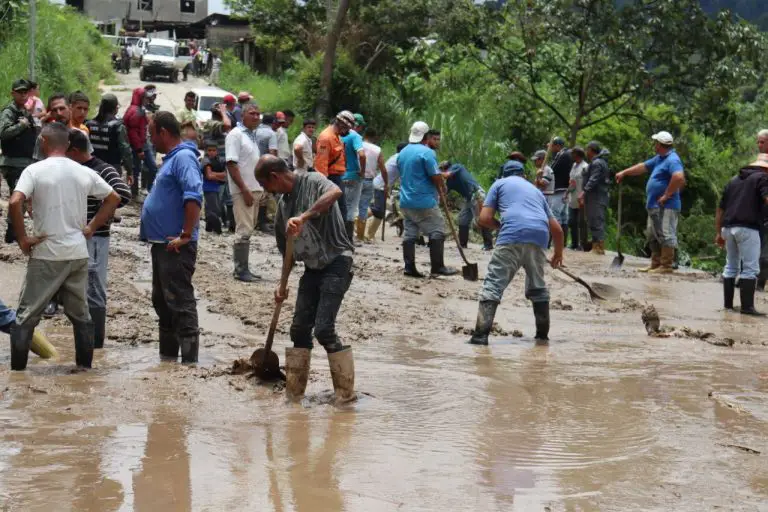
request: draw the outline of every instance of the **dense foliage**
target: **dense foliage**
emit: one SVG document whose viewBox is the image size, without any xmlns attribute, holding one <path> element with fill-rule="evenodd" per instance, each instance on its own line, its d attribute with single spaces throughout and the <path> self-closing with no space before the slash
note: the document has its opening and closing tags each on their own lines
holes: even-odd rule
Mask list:
<svg viewBox="0 0 768 512">
<path fill-rule="evenodd" d="M 582 145 L 595 138 L 611 151 L 610 164 L 614 172 L 653 156 L 651 134 L 662 129 L 673 132 L 688 175 L 680 232 L 682 255 L 701 265 L 718 265 L 721 254 L 714 244 L 714 209 L 725 182 L 755 155 L 754 137 L 768 110 L 768 98 L 760 58 L 766 48 L 762 33 L 732 13 L 714 11 L 712 2 L 692 0 L 624 0 L 620 5 L 612 0 L 514 0 L 479 3 L 472 0 L 353 0 L 341 38 L 332 92 L 333 111 L 346 108 L 362 112 L 377 132 L 384 135 L 385 148 L 391 148 L 407 134 L 408 125 L 419 118 L 444 131 L 440 158 L 462 162 L 488 187 L 510 149 L 532 154 L 556 134 Z M 318 101 L 322 44 L 329 17 L 325 0 L 298 2 L 297 11 L 277 13 L 273 16 L 291 16 L 292 49 L 279 59 L 283 66 L 270 78 L 257 79 L 281 85 L 267 88 L 282 96 L 275 104 L 291 104 L 310 115 Z M 624 245 L 641 254 L 645 226 L 644 179 L 636 178 L 624 185 Z M 270 4 L 255 0 L 231 2 L 253 20 L 254 34 L 262 29 L 251 8 Z M 233 90 L 252 78 L 230 81 Z M 229 63 L 223 72 L 226 78 L 237 65 Z"/>
</svg>

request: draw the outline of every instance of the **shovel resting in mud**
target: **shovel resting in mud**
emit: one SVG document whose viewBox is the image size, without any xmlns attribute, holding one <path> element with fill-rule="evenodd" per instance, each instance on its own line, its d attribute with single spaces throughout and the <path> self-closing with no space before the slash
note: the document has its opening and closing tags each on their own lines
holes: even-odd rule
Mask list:
<svg viewBox="0 0 768 512">
<path fill-rule="evenodd" d="M 579 277 L 573 274 L 564 268 L 562 267 L 557 267 L 557 269 L 573 280 L 587 289 L 592 300 L 596 299 L 604 301 L 607 300 L 604 296 L 596 292 L 591 285 Z M 612 288 L 611 286 L 606 288 Z"/>
<path fill-rule="evenodd" d="M 250 359 L 252 365 L 253 365 L 256 376 L 263 380 L 275 380 L 282 377 L 279 366 L 279 359 L 276 353 L 272 351 L 273 341 L 283 302 L 276 302 L 275 308 L 269 329 L 265 347 L 257 349 L 252 355 Z M 293 264 L 293 236 L 287 234 L 280 284 L 280 293 L 283 297 L 286 292 L 288 278 L 290 274 Z"/>
<path fill-rule="evenodd" d="M 617 270 L 621 268 L 624 262 L 624 256 L 621 251 L 621 241 L 622 219 L 622 186 L 620 182 L 619 187 L 618 214 L 617 237 L 617 256 L 613 260 L 611 264 L 611 269 Z"/>
<path fill-rule="evenodd" d="M 477 281 L 479 276 L 478 265 L 475 263 L 470 263 L 467 259 L 464 253 L 456 233 L 450 213 L 447 204 L 444 193 L 440 190 L 439 192 L 441 204 L 453 237 L 456 242 L 459 252 L 465 264 L 462 268 L 462 274 L 464 279 L 470 281 Z"/>
</svg>

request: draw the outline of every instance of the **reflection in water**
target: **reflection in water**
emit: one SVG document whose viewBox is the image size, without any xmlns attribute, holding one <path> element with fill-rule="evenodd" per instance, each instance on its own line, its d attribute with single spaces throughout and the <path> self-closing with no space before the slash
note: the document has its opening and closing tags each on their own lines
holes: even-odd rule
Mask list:
<svg viewBox="0 0 768 512">
<path fill-rule="evenodd" d="M 135 474 L 133 479 L 135 506 L 136 512 L 148 511 L 186 512 L 191 510 L 190 459 L 187 447 L 187 428 L 186 419 L 167 406 L 161 406 L 156 409 L 154 419 L 148 428 L 146 446 L 141 471 Z"/>
</svg>

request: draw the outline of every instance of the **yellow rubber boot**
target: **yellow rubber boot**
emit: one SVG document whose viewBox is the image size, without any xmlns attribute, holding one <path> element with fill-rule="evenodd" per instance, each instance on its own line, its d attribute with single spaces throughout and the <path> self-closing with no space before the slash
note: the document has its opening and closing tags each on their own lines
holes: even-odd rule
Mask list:
<svg viewBox="0 0 768 512">
<path fill-rule="evenodd" d="M 670 274 L 674 273 L 673 265 L 674 261 L 675 253 L 675 248 L 671 247 L 661 247 L 661 262 L 660 266 L 654 269 L 649 271 L 649 273 L 654 274 Z"/>
<path fill-rule="evenodd" d="M 367 219 L 366 228 L 366 241 L 371 243 L 375 242 L 376 235 L 380 226 L 381 226 L 382 220 L 372 216 Z"/>
<path fill-rule="evenodd" d="M 651 261 L 651 265 L 637 270 L 640 272 L 645 273 L 650 272 L 660 267 L 661 263 L 661 252 L 652 252 Z"/>
</svg>

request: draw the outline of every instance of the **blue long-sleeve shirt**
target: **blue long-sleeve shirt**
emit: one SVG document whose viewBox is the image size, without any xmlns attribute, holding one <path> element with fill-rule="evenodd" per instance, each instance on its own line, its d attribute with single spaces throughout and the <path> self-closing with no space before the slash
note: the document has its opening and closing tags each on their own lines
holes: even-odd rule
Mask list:
<svg viewBox="0 0 768 512">
<path fill-rule="evenodd" d="M 190 200 L 202 205 L 202 178 L 199 171 L 198 152 L 194 142 L 186 141 L 178 145 L 163 158 L 163 163 L 157 174 L 151 191 L 144 203 L 141 216 L 140 239 L 154 243 L 167 243 L 169 238 L 176 237 L 182 232 L 185 214 L 184 209 L 185 203 Z M 199 224 L 196 224 L 191 235 L 191 241 L 198 241 Z"/>
</svg>

